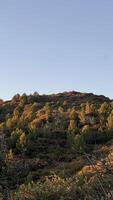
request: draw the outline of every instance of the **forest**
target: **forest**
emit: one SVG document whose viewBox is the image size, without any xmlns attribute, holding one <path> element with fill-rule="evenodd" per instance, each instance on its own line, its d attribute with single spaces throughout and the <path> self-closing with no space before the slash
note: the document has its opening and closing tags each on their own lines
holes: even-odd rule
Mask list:
<svg viewBox="0 0 113 200">
<path fill-rule="evenodd" d="M 11 100 L 6 101 L 0 100 L 0 200 L 108 200 L 113 199 L 113 101 L 107 97 L 90 93 L 83 93 L 73 91 L 48 95 L 41 95 L 36 92 L 30 95 L 23 94 L 23 95 L 16 94 Z"/>
</svg>

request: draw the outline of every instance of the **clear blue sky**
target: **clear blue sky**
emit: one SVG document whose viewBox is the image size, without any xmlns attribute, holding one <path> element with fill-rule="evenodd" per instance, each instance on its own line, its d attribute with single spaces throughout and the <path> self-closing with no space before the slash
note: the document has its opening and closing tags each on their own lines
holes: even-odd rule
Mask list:
<svg viewBox="0 0 113 200">
<path fill-rule="evenodd" d="M 99 94 L 103 94 L 113 99 L 113 0 L 2 0 L 0 3 L 0 98 L 7 99 L 11 98 L 15 93 L 32 93 L 37 90 L 40 93 L 51 93 L 72 90 L 89 92 L 93 92 Z"/>
</svg>

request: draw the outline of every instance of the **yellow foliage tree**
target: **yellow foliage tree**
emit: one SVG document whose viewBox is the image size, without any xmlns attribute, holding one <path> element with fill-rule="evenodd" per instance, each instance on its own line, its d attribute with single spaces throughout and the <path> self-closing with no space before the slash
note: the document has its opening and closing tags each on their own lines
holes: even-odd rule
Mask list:
<svg viewBox="0 0 113 200">
<path fill-rule="evenodd" d="M 6 156 L 6 159 L 9 161 L 13 160 L 14 156 L 13 155 L 12 149 L 10 149 Z"/>
<path fill-rule="evenodd" d="M 20 137 L 19 139 L 19 143 L 21 147 L 24 147 L 26 143 L 26 136 L 24 132 L 23 132 Z"/>
<path fill-rule="evenodd" d="M 70 121 L 69 125 L 68 130 L 72 132 L 76 131 L 76 127 L 77 129 L 75 122 L 75 120 L 70 120 Z"/>
<path fill-rule="evenodd" d="M 70 110 L 69 117 L 72 121 L 73 120 L 76 118 L 77 114 L 75 108 L 73 108 Z"/>
<path fill-rule="evenodd" d="M 109 105 L 105 102 L 102 104 L 101 105 L 98 111 L 100 115 L 101 114 L 105 114 L 107 110 L 108 106 Z"/>
<path fill-rule="evenodd" d="M 113 129 L 113 114 L 110 114 L 107 120 L 108 121 L 108 125 L 109 129 Z"/>
</svg>

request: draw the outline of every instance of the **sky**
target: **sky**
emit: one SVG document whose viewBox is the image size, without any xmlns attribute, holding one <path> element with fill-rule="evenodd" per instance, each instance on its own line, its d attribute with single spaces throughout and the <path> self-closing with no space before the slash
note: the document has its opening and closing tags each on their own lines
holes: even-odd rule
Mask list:
<svg viewBox="0 0 113 200">
<path fill-rule="evenodd" d="M 9 99 L 17 93 L 25 93 L 29 94 L 36 91 L 41 94 L 45 93 L 47 94 L 73 90 L 83 92 L 92 92 L 96 94 L 103 94 L 113 99 L 113 0 L 37 0 L 4 0 L 0 2 L 0 98 L 5 99 Z"/>
</svg>

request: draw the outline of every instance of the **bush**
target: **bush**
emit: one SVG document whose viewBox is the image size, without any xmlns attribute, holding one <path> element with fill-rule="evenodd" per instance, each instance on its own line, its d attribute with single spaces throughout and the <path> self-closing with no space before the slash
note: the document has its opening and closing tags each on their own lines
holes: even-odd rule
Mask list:
<svg viewBox="0 0 113 200">
<path fill-rule="evenodd" d="M 31 199 L 34 200 L 38 199 L 39 200 L 63 200 L 84 199 L 84 191 L 81 190 L 81 188 L 84 183 L 84 177 L 82 177 L 77 181 L 76 185 L 72 184 L 72 180 L 68 179 L 69 180 L 65 180 L 55 175 L 53 175 L 49 177 L 44 178 L 46 179 L 35 183 L 32 182 L 27 185 L 22 185 L 18 191 L 19 192 L 13 193 L 12 192 L 11 196 L 10 200 L 31 200 Z"/>
</svg>

